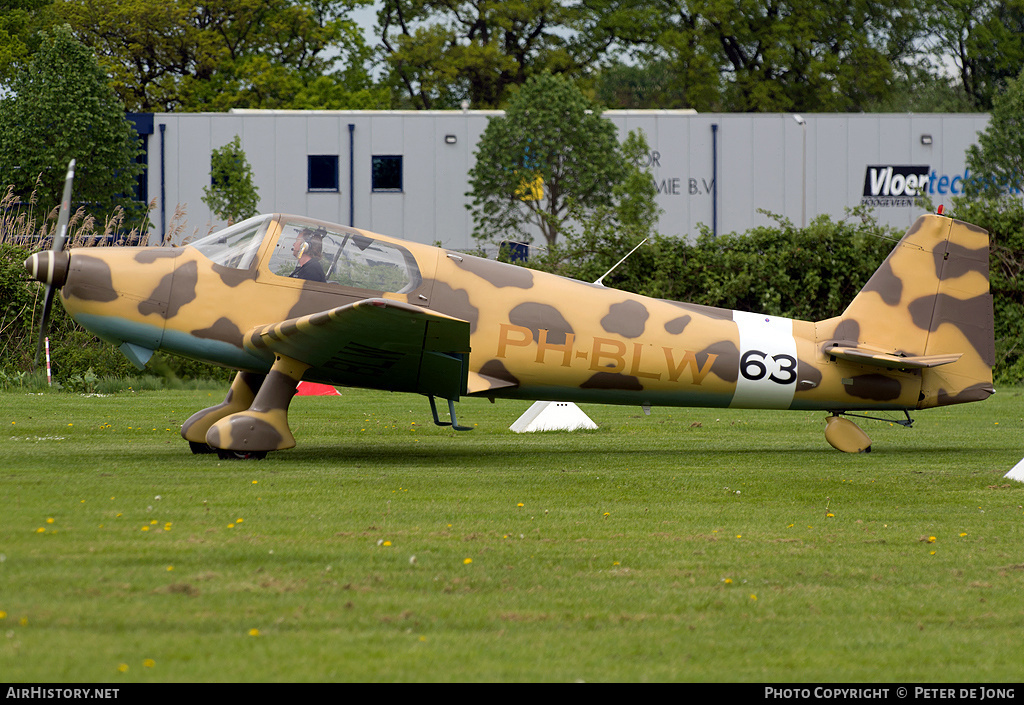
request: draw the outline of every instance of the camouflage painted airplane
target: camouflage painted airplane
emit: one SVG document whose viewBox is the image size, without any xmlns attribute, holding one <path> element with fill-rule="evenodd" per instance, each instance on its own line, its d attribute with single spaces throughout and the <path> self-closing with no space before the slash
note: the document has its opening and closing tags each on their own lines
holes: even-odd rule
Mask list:
<svg viewBox="0 0 1024 705">
<path fill-rule="evenodd" d="M 989 248 L 986 231 L 937 214 L 920 217 L 845 311 L 832 319 L 810 322 L 656 299 L 329 223 L 280 214 L 251 218 L 183 247 L 64 249 L 63 228 L 50 249 L 25 261 L 31 275 L 47 284 L 46 309 L 56 289 L 72 318 L 99 337 L 116 345 L 140 368 L 156 349 L 238 370 L 224 403 L 195 413 L 180 430 L 194 452 L 217 452 L 225 457 L 257 457 L 296 445 L 286 415 L 299 380 L 428 395 L 436 423 L 459 428 L 452 403 L 462 396 L 640 405 L 819 410 L 828 412 L 825 434 L 829 443 L 844 452 L 867 452 L 872 441 L 845 415 L 897 411 L 910 426 L 909 410 L 982 400 L 992 394 L 993 316 L 988 280 Z M 439 421 L 434 398 L 448 399 L 450 422 Z M 70 174 L 63 211 L 70 202 Z"/>
</svg>

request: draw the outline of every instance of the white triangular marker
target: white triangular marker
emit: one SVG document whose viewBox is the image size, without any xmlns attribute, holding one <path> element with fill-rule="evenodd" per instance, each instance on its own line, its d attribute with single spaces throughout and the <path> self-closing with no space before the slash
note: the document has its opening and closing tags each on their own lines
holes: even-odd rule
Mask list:
<svg viewBox="0 0 1024 705">
<path fill-rule="evenodd" d="M 1023 459 L 1015 465 L 1004 477 L 1010 479 L 1022 482 L 1024 482 L 1024 459 Z"/>
<path fill-rule="evenodd" d="M 566 402 L 537 401 L 531 407 L 510 426 L 510 430 L 518 433 L 555 430 L 563 430 L 594 429 L 599 428 L 575 403 Z"/>
</svg>

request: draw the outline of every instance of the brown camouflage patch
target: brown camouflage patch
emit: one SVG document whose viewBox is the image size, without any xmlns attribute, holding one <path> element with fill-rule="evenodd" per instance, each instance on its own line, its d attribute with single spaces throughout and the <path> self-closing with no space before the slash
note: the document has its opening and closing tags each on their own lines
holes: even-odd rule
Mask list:
<svg viewBox="0 0 1024 705">
<path fill-rule="evenodd" d="M 678 335 L 682 333 L 685 328 L 693 318 L 688 315 L 673 319 L 667 322 L 664 327 L 667 332 L 674 335 Z"/>
<path fill-rule="evenodd" d="M 256 280 L 256 271 L 237 269 L 216 264 L 212 264 L 212 271 L 217 274 L 225 285 L 231 288 L 235 288 L 245 282 Z"/>
<path fill-rule="evenodd" d="M 150 248 L 140 248 L 135 255 L 135 260 L 141 264 L 151 264 L 160 259 L 175 259 L 183 255 L 186 250 L 182 248 L 160 247 L 154 247 Z"/>
<path fill-rule="evenodd" d="M 646 322 L 650 315 L 646 307 L 638 301 L 627 301 L 614 304 L 609 308 L 609 313 L 601 321 L 601 325 L 605 331 L 628 338 L 637 338 L 644 333 Z"/>
<path fill-rule="evenodd" d="M 520 381 L 512 374 L 511 374 L 500 360 L 492 359 L 483 364 L 479 370 L 479 374 L 496 379 L 508 382 L 515 386 L 520 386 Z"/>
<path fill-rule="evenodd" d="M 225 317 L 221 317 L 211 327 L 192 331 L 192 335 L 199 338 L 220 341 L 242 348 L 242 332 L 235 323 Z"/>
<path fill-rule="evenodd" d="M 469 322 L 471 333 L 475 332 L 478 324 L 479 314 L 479 309 L 472 304 L 469 292 L 465 289 L 455 289 L 444 282 L 437 281 L 433 282 L 431 309 L 442 311 L 446 314 Z"/>
<path fill-rule="evenodd" d="M 874 373 L 855 376 L 846 385 L 848 392 L 854 397 L 876 401 L 889 401 L 899 398 L 902 388 L 899 381 L 881 374 Z"/>
<path fill-rule="evenodd" d="M 458 267 L 481 278 L 490 284 L 498 288 L 510 287 L 522 289 L 530 289 L 533 285 L 534 278 L 532 270 L 526 268 L 493 261 L 467 255 L 456 254 L 452 259 Z"/>
<path fill-rule="evenodd" d="M 722 341 L 709 346 L 697 354 L 701 357 L 710 354 L 717 356 L 711 367 L 711 372 L 726 382 L 733 383 L 737 381 L 740 354 L 736 344 L 730 341 Z"/>
<path fill-rule="evenodd" d="M 70 261 L 70 270 L 67 283 L 63 290 L 63 296 L 76 298 L 83 301 L 110 302 L 117 300 L 118 294 L 114 289 L 111 270 L 109 265 L 99 257 L 82 254 L 76 252 Z"/>
<path fill-rule="evenodd" d="M 641 391 L 645 388 L 636 377 L 619 373 L 599 372 L 593 375 L 579 386 L 583 389 L 620 390 L 627 391 Z"/>
<path fill-rule="evenodd" d="M 540 339 L 540 330 L 547 330 L 547 343 L 557 345 L 563 345 L 566 340 L 566 335 L 574 333 L 573 329 L 560 312 L 554 307 L 546 304 L 527 302 L 515 306 L 509 313 L 509 322 L 528 329 L 532 332 L 534 341 Z"/>
<path fill-rule="evenodd" d="M 167 319 L 178 315 L 180 308 L 196 299 L 196 285 L 198 281 L 198 268 L 195 261 L 190 261 L 176 268 L 174 272 L 163 277 L 151 295 L 150 300 L 140 302 L 138 306 L 139 312 L 143 315 L 158 314 Z"/>
</svg>

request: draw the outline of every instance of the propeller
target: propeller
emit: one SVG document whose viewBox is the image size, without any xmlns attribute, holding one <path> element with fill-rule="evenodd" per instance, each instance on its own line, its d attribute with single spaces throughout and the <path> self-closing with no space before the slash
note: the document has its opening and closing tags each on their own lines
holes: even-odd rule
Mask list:
<svg viewBox="0 0 1024 705">
<path fill-rule="evenodd" d="M 35 253 L 25 261 L 25 267 L 34 278 L 45 283 L 46 287 L 38 342 L 33 365 L 38 368 L 40 356 L 48 330 L 50 313 L 55 292 L 63 286 L 67 276 L 69 257 L 64 251 L 67 238 L 67 229 L 70 218 L 71 197 L 75 166 L 75 159 L 69 162 L 57 224 L 50 251 Z"/>
</svg>

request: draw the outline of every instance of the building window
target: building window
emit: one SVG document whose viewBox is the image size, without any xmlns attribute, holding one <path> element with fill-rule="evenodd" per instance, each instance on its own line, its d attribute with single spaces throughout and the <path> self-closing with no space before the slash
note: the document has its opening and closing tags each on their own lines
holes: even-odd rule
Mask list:
<svg viewBox="0 0 1024 705">
<path fill-rule="evenodd" d="M 327 192 L 339 192 L 338 155 L 308 155 L 308 191 Z"/>
<path fill-rule="evenodd" d="M 372 190 L 376 192 L 401 192 L 403 188 L 403 157 L 399 155 L 374 155 L 372 159 Z"/>
</svg>

